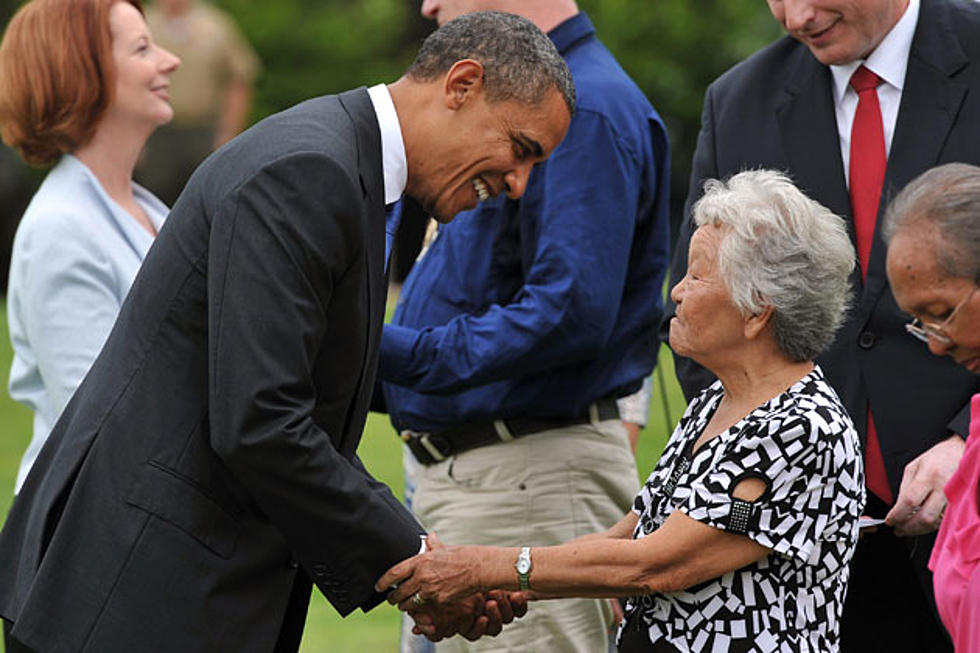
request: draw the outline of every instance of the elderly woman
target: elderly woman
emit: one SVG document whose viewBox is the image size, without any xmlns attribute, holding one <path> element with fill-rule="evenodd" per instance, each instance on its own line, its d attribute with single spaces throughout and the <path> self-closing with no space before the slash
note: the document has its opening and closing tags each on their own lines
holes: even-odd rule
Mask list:
<svg viewBox="0 0 980 653">
<path fill-rule="evenodd" d="M 10 395 L 34 411 L 33 438 L 22 460 L 15 487 L 18 492 L 53 425 L 102 348 L 130 286 L 168 210 L 155 196 L 132 182 L 133 169 L 150 132 L 173 117 L 167 92 L 170 77 L 180 60 L 154 44 L 144 22 L 140 0 L 30 0 L 13 17 L 0 44 L 0 129 L 5 143 L 19 151 L 28 164 L 53 167 L 26 210 L 14 240 L 7 296 L 10 334 L 14 352 L 10 375 Z"/>
<path fill-rule="evenodd" d="M 974 374 L 980 374 L 980 248 L 980 167 L 963 164 L 949 164 L 930 170 L 911 182 L 891 203 L 886 214 L 883 232 L 888 248 L 886 271 L 898 306 L 914 317 L 906 327 L 911 336 L 923 341 L 933 354 L 948 356 Z M 958 652 L 969 653 L 980 651 L 980 511 L 977 504 L 980 482 L 980 393 L 972 397 L 969 436 L 958 466 L 943 490 L 948 501 L 930 560 L 938 610 Z M 944 504 L 942 497 L 929 497 L 919 509 L 940 515 Z M 892 511 L 912 510 L 915 506 L 898 504 Z"/>
<path fill-rule="evenodd" d="M 678 308 L 670 326 L 670 344 L 677 353 L 693 358 L 716 374 L 719 379 L 692 401 L 674 432 L 659 463 L 636 498 L 634 510 L 610 530 L 558 546 L 537 548 L 444 547 L 433 537 L 433 551 L 394 566 L 377 584 L 383 589 L 397 583 L 389 598 L 409 611 L 433 598 L 465 595 L 482 588 L 526 589 L 533 599 L 565 597 L 629 597 L 619 643 L 621 651 L 837 651 L 839 622 L 864 499 L 859 442 L 851 420 L 813 360 L 832 340 L 846 307 L 855 255 L 842 220 L 803 195 L 785 176 L 765 170 L 734 175 L 727 183 L 711 181 L 693 211 L 698 228 L 691 241 L 688 273 L 671 292 Z"/>
</svg>

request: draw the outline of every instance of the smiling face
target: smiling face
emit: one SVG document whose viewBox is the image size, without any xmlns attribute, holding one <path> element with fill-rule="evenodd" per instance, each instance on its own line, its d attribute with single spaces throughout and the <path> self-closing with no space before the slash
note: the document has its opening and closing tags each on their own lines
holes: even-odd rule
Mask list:
<svg viewBox="0 0 980 653">
<path fill-rule="evenodd" d="M 168 93 L 170 75 L 176 70 L 180 62 L 176 56 L 156 45 L 152 40 L 143 17 L 133 5 L 125 2 L 116 2 L 109 11 L 109 24 L 112 37 L 112 52 L 115 71 L 115 85 L 113 99 L 105 116 L 130 123 L 135 123 L 153 128 L 170 121 L 173 116 Z"/>
<path fill-rule="evenodd" d="M 840 65 L 866 58 L 877 46 L 902 16 L 909 0 L 768 0 L 769 8 L 776 19 L 790 35 L 805 44 L 819 61 L 826 65 Z"/>
<path fill-rule="evenodd" d="M 726 231 L 721 226 L 705 225 L 695 231 L 690 241 L 688 267 L 685 275 L 671 291 L 671 298 L 675 303 L 675 315 L 670 321 L 669 340 L 670 347 L 676 354 L 691 358 L 709 369 L 714 369 L 720 355 L 733 351 L 745 342 L 744 333 L 746 321 L 732 301 L 720 274 L 718 262 L 718 250 Z"/>
<path fill-rule="evenodd" d="M 406 193 L 415 199 L 437 220 L 447 222 L 461 211 L 475 208 L 480 201 L 504 194 L 515 200 L 523 194 L 533 165 L 546 159 L 565 136 L 570 120 L 569 110 L 559 91 L 552 88 L 536 106 L 515 100 L 487 101 L 482 85 L 482 69 L 474 62 L 467 63 L 477 67 L 450 71 L 445 95 L 440 107 L 441 118 L 432 125 L 423 151 L 409 161 L 409 177 Z"/>
<path fill-rule="evenodd" d="M 968 278 L 948 276 L 936 261 L 935 233 L 913 227 L 895 235 L 888 249 L 886 270 L 895 300 L 901 310 L 928 324 L 943 325 L 943 332 L 951 342 L 946 343 L 934 338 L 929 339 L 927 345 L 933 354 L 949 356 L 975 374 L 980 373 L 980 293 L 974 292 L 975 284 Z"/>
</svg>

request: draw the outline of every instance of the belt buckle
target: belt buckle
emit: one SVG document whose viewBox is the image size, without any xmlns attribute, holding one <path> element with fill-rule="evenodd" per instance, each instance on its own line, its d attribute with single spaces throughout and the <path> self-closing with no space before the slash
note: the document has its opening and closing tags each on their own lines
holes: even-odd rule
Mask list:
<svg viewBox="0 0 980 653">
<path fill-rule="evenodd" d="M 414 444 L 421 447 L 431 458 L 433 463 L 437 462 L 441 462 L 447 459 L 451 448 L 449 442 L 444 438 L 428 432 L 418 432 L 406 430 L 401 433 L 401 439 L 407 444 Z"/>
</svg>

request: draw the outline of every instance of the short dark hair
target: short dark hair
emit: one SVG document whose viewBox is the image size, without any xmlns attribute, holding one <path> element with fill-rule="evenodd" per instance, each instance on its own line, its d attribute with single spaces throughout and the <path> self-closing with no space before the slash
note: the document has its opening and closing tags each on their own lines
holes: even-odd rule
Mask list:
<svg viewBox="0 0 980 653">
<path fill-rule="evenodd" d="M 118 0 L 32 0 L 21 7 L 9 24 L 0 45 L 0 132 L 5 143 L 19 151 L 24 160 L 33 165 L 48 165 L 57 161 L 61 154 L 73 151 L 90 140 L 112 99 L 115 81 L 115 70 L 112 54 L 112 39 L 109 24 L 109 9 Z M 142 13 L 140 0 L 122 0 L 132 5 Z"/>
<path fill-rule="evenodd" d="M 484 69 L 484 86 L 487 99 L 492 102 L 516 99 L 530 105 L 536 105 L 543 100 L 547 91 L 554 87 L 561 93 L 570 113 L 574 112 L 575 102 L 574 84 L 568 67 L 550 39 L 530 21 L 520 16 L 496 11 L 487 11 L 464 14 L 442 25 L 425 40 L 415 60 L 406 73 L 409 78 L 420 81 L 430 81 L 446 73 L 458 60 L 471 59 L 480 62 Z"/>
<path fill-rule="evenodd" d="M 969 279 L 980 283 L 980 167 L 963 163 L 950 163 L 930 169 L 910 182 L 890 203 L 884 217 L 883 236 L 887 245 L 899 230 L 915 226 L 931 229 L 936 237 L 933 241 L 937 263 L 947 275 Z"/>
</svg>

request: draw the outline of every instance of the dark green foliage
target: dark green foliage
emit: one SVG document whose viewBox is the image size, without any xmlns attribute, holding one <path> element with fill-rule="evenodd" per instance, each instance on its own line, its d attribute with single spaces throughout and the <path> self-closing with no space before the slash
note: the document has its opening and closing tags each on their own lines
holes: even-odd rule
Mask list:
<svg viewBox="0 0 980 653">
<path fill-rule="evenodd" d="M 700 113 L 705 90 L 710 82 L 733 65 L 780 35 L 780 29 L 763 0 L 580 0 L 579 6 L 590 14 L 602 39 L 662 115 L 668 126 L 672 150 L 672 202 L 675 225 L 687 192 L 692 157 L 700 125 Z"/>
</svg>

